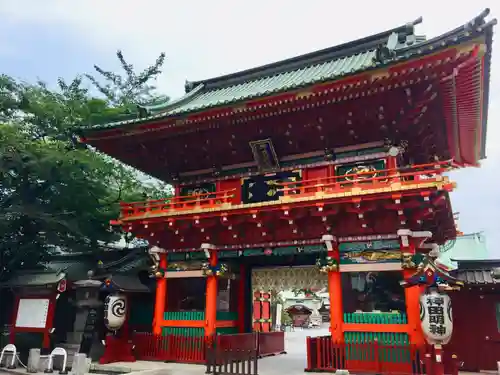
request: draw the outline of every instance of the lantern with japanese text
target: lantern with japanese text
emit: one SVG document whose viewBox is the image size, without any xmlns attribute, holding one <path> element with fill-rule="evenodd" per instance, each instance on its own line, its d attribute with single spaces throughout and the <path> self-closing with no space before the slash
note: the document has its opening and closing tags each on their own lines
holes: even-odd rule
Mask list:
<svg viewBox="0 0 500 375">
<path fill-rule="evenodd" d="M 401 282 L 402 287 L 422 286 L 426 286 L 425 293 L 420 296 L 420 317 L 422 330 L 429 344 L 440 345 L 448 343 L 451 338 L 453 330 L 452 307 L 451 298 L 444 292 L 454 290 L 459 290 L 464 284 L 452 276 L 445 270 L 437 266 L 430 257 L 426 257 L 421 265 L 419 265 L 416 273 Z"/>
<path fill-rule="evenodd" d="M 107 328 L 112 331 L 116 331 L 120 329 L 124 323 L 126 318 L 127 306 L 127 300 L 126 296 L 117 294 L 118 295 L 110 295 L 106 297 L 104 309 L 104 322 Z"/>
<path fill-rule="evenodd" d="M 431 289 L 425 294 L 421 295 L 420 300 L 420 317 L 422 329 L 427 341 L 431 344 L 446 344 L 450 341 L 453 331 L 452 308 L 451 300 L 449 296 L 443 293 L 439 293 L 436 289 Z"/>
</svg>

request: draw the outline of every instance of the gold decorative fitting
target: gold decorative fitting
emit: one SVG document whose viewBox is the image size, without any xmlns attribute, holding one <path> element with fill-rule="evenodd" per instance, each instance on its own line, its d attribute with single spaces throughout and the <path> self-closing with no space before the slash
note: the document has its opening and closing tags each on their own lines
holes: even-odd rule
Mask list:
<svg viewBox="0 0 500 375">
<path fill-rule="evenodd" d="M 333 272 L 338 271 L 338 264 L 336 260 L 329 256 L 325 257 L 327 258 L 321 259 L 323 258 L 318 258 L 316 262 L 316 266 L 318 267 L 319 272 L 324 273 Z"/>
<path fill-rule="evenodd" d="M 220 263 L 215 266 L 210 266 L 210 264 L 208 263 L 203 263 L 201 269 L 204 275 L 207 276 L 223 276 L 227 273 L 228 269 L 227 265 L 225 264 Z"/>
<path fill-rule="evenodd" d="M 403 253 L 401 254 L 402 268 L 405 269 L 413 269 L 417 267 L 417 266 L 413 261 L 413 254 L 409 253 Z"/>
<path fill-rule="evenodd" d="M 295 97 L 297 99 L 306 99 L 314 95 L 314 92 L 310 91 L 300 91 L 302 92 L 298 92 Z"/>
</svg>

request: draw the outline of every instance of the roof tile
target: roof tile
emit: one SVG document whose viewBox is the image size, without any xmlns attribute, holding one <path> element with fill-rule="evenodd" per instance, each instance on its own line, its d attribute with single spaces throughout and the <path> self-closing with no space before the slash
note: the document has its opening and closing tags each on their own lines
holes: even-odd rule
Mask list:
<svg viewBox="0 0 500 375">
<path fill-rule="evenodd" d="M 500 282 L 493 278 L 491 273 L 492 269 L 478 269 L 474 270 L 457 270 L 457 278 L 467 284 L 477 285 L 490 284 L 496 284 Z"/>
<path fill-rule="evenodd" d="M 361 71 L 374 66 L 375 49 L 369 51 L 351 56 L 349 56 L 296 70 L 282 73 L 250 81 L 240 84 L 204 92 L 190 101 L 168 112 L 173 114 L 196 111 L 207 108 L 269 95 L 278 92 L 292 89 L 322 81 L 335 79 L 354 72 Z"/>
</svg>

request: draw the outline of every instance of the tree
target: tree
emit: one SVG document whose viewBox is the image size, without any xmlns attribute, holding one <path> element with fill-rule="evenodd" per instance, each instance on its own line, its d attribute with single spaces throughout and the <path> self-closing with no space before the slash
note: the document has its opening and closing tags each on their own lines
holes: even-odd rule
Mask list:
<svg viewBox="0 0 500 375">
<path fill-rule="evenodd" d="M 107 71 L 94 64 L 95 71 L 99 74 L 98 78 L 87 73 L 86 76 L 109 102 L 113 107 L 127 107 L 146 104 L 160 100 L 166 101 L 169 98 L 165 96 L 160 96 L 155 93 L 156 87 L 149 82 L 156 79 L 161 73 L 161 69 L 165 61 L 165 53 L 161 53 L 153 64 L 138 74 L 134 70 L 133 65 L 127 62 L 124 57 L 122 51 L 118 50 L 116 54 L 124 73 L 123 76 L 111 71 Z M 104 78 L 104 84 L 100 82 Z"/>
<path fill-rule="evenodd" d="M 17 268 L 27 262 L 35 264 L 49 254 L 57 249 L 77 251 L 87 251 L 98 248 L 98 241 L 113 241 L 117 235 L 109 229 L 109 222 L 117 212 L 111 203 L 106 201 L 110 194 L 108 183 L 115 179 L 104 172 L 113 173 L 113 166 L 104 165 L 102 160 L 83 150 L 68 150 L 64 142 L 34 140 L 11 125 L 1 125 L 0 130 L 0 177 L 2 184 L 0 199 L 0 217 L 2 236 L 0 240 L 2 263 L 9 268 Z"/>
<path fill-rule="evenodd" d="M 0 277 L 10 270 L 39 263 L 55 251 L 96 251 L 101 243 L 107 243 L 118 239 L 123 234 L 109 227 L 109 221 L 119 216 L 119 202 L 143 200 L 145 196 L 156 197 L 167 195 L 172 191 L 163 185 L 146 183 L 144 177 L 137 171 L 78 142 L 77 135 L 81 128 L 100 122 L 108 122 L 129 114 L 128 103 L 150 92 L 148 82 L 157 75 L 163 60 L 157 62 L 147 75 L 144 71 L 130 86 L 124 85 L 122 94 L 116 89 L 114 101 L 110 97 L 94 98 L 82 84 L 82 77 L 78 77 L 68 83 L 59 78 L 57 91 L 50 89 L 42 82 L 31 84 L 20 82 L 6 76 L 0 76 L 0 116 L 3 123 L 0 128 L 0 251 Z"/>
</svg>

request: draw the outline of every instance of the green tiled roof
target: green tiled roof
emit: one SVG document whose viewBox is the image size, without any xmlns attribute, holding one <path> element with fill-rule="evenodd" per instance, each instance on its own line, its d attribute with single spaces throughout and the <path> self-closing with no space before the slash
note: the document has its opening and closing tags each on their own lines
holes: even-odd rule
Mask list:
<svg viewBox="0 0 500 375">
<path fill-rule="evenodd" d="M 218 88 L 211 90 L 203 90 L 203 83 L 199 84 L 198 89 L 201 93 L 183 104 L 171 107 L 169 106 L 161 108 L 155 107 L 147 109 L 151 112 L 160 111 L 166 111 L 169 115 L 197 111 L 203 109 L 270 95 L 278 92 L 290 90 L 318 82 L 330 80 L 370 68 L 375 66 L 374 58 L 376 54 L 374 49 L 354 55 L 348 56 L 295 70 L 290 71 L 249 81 L 232 86 Z"/>
<path fill-rule="evenodd" d="M 489 253 L 486 246 L 486 237 L 481 233 L 474 233 L 457 237 L 455 240 L 451 240 L 444 244 L 440 249 L 439 261 L 450 268 L 456 268 L 458 264 L 453 260 L 470 260 L 468 261 L 487 259 L 489 258 Z"/>
<path fill-rule="evenodd" d="M 174 101 L 144 107 L 139 112 L 142 117 L 113 123 L 89 129 L 90 132 L 97 130 L 136 124 L 199 111 L 259 98 L 308 86 L 322 82 L 332 81 L 350 75 L 437 51 L 473 38 L 485 33 L 491 34 L 491 27 L 496 23 L 493 20 L 486 25 L 484 19 L 490 11 L 485 11 L 470 22 L 436 38 L 426 41 L 425 37 L 414 35 L 414 27 L 422 19 L 369 37 L 264 66 L 224 76 L 202 81 L 186 83 L 186 95 Z"/>
</svg>

